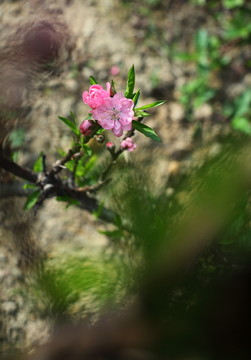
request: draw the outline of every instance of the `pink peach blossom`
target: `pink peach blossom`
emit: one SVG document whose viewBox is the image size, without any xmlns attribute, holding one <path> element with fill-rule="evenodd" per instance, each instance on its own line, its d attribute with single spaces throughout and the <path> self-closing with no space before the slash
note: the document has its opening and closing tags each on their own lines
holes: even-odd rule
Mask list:
<svg viewBox="0 0 251 360">
<path fill-rule="evenodd" d="M 102 128 L 112 130 L 115 136 L 120 137 L 125 129 L 127 131 L 132 129 L 132 121 L 134 114 L 133 108 L 134 104 L 132 100 L 124 97 L 122 93 L 116 93 L 113 97 L 109 97 L 104 100 L 103 104 L 99 105 L 97 108 L 92 111 L 93 118 L 97 121 Z"/>
<path fill-rule="evenodd" d="M 111 87 L 110 83 L 106 83 L 106 90 L 104 90 L 102 86 L 97 84 L 93 85 L 90 86 L 89 91 L 84 91 L 82 95 L 83 102 L 90 106 L 93 109 L 97 108 L 99 106 L 104 103 L 105 99 L 110 97 L 110 91 Z"/>
<path fill-rule="evenodd" d="M 126 150 L 128 150 L 130 152 L 134 150 L 137 146 L 130 137 L 127 137 L 126 139 L 121 142 L 121 149 Z"/>
</svg>

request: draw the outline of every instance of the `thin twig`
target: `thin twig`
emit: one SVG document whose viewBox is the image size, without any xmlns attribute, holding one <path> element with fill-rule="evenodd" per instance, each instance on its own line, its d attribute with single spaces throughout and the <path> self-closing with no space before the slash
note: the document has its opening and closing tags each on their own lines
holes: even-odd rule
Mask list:
<svg viewBox="0 0 251 360">
<path fill-rule="evenodd" d="M 46 155 L 44 154 L 42 154 L 42 167 L 44 175 L 46 175 L 47 171 L 46 162 Z"/>
<path fill-rule="evenodd" d="M 104 180 L 110 171 L 113 166 L 115 165 L 118 158 L 125 150 L 125 149 L 120 148 L 115 152 L 110 152 L 112 158 L 111 163 L 110 161 L 108 165 L 103 171 L 99 179 L 98 184 L 103 184 L 99 186 L 99 188 L 104 184 L 105 184 Z M 122 141 L 126 139 L 135 135 L 135 130 L 133 127 L 131 130 L 127 132 L 125 136 L 123 137 Z M 138 120 L 138 122 L 142 122 L 143 118 L 144 117 L 139 117 Z"/>
<path fill-rule="evenodd" d="M 50 173 L 55 175 L 56 174 L 57 174 L 63 169 L 65 164 L 69 161 L 71 160 L 72 156 L 80 151 L 81 147 L 80 145 L 76 145 L 76 146 L 69 150 L 65 156 L 60 160 L 57 160 L 55 164 L 53 165 L 51 170 Z"/>
</svg>

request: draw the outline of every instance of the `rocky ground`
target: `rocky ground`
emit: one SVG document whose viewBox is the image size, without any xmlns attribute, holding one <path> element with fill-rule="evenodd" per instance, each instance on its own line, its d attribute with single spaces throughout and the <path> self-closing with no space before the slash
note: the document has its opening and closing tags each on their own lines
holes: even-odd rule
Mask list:
<svg viewBox="0 0 251 360">
<path fill-rule="evenodd" d="M 167 99 L 167 103 L 155 111 L 147 124 L 153 127 L 163 140 L 162 144 L 154 144 L 143 136 L 137 135 L 138 148 L 131 156 L 143 161 L 150 160 L 156 183 L 166 182 L 170 174 L 175 174 L 187 168 L 199 166 L 207 156 L 213 156 L 220 151 L 221 145 L 216 139 L 219 134 L 228 131 L 228 124 L 212 123 L 212 110 L 208 104 L 198 110 L 197 118 L 203 125 L 203 134 L 199 142 L 203 149 L 194 151 L 198 145 L 194 140 L 195 124 L 184 121 L 184 110 L 177 100 L 177 88 L 185 81 L 186 71 L 179 63 L 170 58 L 167 49 L 177 37 L 182 36 L 181 46 L 187 46 L 187 41 L 203 20 L 203 15 L 199 11 L 194 17 L 189 6 L 178 2 L 163 11 L 145 9 L 145 15 L 139 13 L 125 1 L 111 0 L 96 1 L 92 0 L 82 0 L 26 1 L 0 1 L 0 29 L 2 46 L 18 24 L 35 19 L 47 12 L 55 13 L 68 25 L 74 46 L 70 62 L 66 60 L 57 76 L 48 74 L 38 79 L 32 97 L 32 109 L 25 120 L 25 141 L 19 153 L 19 162 L 29 166 L 42 150 L 47 153 L 48 163 L 56 159 L 55 147 L 67 149 L 70 143 L 69 135 L 62 124 L 57 120 L 58 115 L 65 116 L 72 110 L 77 114 L 79 121 L 85 116 L 87 110 L 81 99 L 81 92 L 88 88 L 88 78 L 91 74 L 103 84 L 111 78 L 111 68 L 116 65 L 120 71 L 113 77 L 119 88 L 123 89 L 129 67 L 134 63 L 136 70 L 136 84 L 142 91 L 142 104 L 160 99 Z M 48 201 L 34 218 L 33 212 L 23 214 L 22 209 L 23 199 L 15 199 L 15 205 L 9 205 L 10 200 L 1 200 L 0 218 L 1 222 L 0 235 L 0 345 L 5 350 L 15 345 L 19 348 L 31 348 L 47 339 L 51 330 L 50 322 L 35 308 L 33 296 L 29 291 L 28 273 L 20 266 L 20 257 L 15 246 L 15 228 L 22 223 L 28 226 L 27 234 L 41 251 L 52 257 L 59 258 L 62 253 L 73 253 L 79 256 L 100 252 L 107 243 L 107 238 L 96 230 L 107 226 L 84 211 L 71 207 L 66 212 L 65 205 L 53 200 Z"/>
</svg>

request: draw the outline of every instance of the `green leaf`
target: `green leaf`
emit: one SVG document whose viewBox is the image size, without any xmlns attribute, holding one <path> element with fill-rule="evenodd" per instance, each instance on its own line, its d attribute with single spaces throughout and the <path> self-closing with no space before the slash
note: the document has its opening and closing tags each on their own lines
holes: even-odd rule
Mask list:
<svg viewBox="0 0 251 360">
<path fill-rule="evenodd" d="M 66 153 L 65 151 L 61 149 L 57 149 L 57 154 L 63 157 L 67 154 Z"/>
<path fill-rule="evenodd" d="M 146 117 L 151 115 L 149 114 L 148 113 L 143 111 L 144 110 L 138 110 L 134 109 L 135 116 L 138 117 Z"/>
<path fill-rule="evenodd" d="M 92 153 L 92 149 L 86 144 L 82 144 L 82 147 L 88 157 L 91 157 Z"/>
<path fill-rule="evenodd" d="M 246 134 L 251 135 L 251 125 L 249 121 L 245 118 L 241 117 L 239 118 L 235 118 L 232 120 L 232 124 L 233 128 L 242 132 Z"/>
<path fill-rule="evenodd" d="M 118 229 L 114 229 L 116 230 L 108 231 L 99 230 L 99 233 L 103 234 L 112 239 L 119 239 L 121 238 L 123 234 L 122 230 Z"/>
<path fill-rule="evenodd" d="M 69 196 L 65 195 L 66 196 L 60 196 L 56 197 L 56 200 L 62 202 L 67 202 L 67 204 L 66 208 L 70 207 L 68 206 L 76 205 L 80 205 L 80 202 L 78 200 L 74 199 Z"/>
<path fill-rule="evenodd" d="M 98 135 L 102 134 L 105 130 L 104 128 L 100 128 L 96 133 Z"/>
<path fill-rule="evenodd" d="M 93 120 L 92 114 L 90 112 L 88 115 L 83 121 L 86 120 Z"/>
<path fill-rule="evenodd" d="M 196 61 L 197 56 L 195 54 L 183 53 L 175 53 L 174 56 L 176 58 L 183 61 Z"/>
<path fill-rule="evenodd" d="M 156 134 L 154 130 L 146 125 L 134 120 L 132 121 L 133 127 L 133 128 L 137 130 L 143 134 L 147 137 L 148 137 L 155 141 L 161 142 L 161 140 L 157 134 Z"/>
<path fill-rule="evenodd" d="M 140 90 L 141 92 L 140 88 L 136 93 L 133 94 L 133 98 L 132 99 L 134 103 L 134 107 L 136 107 L 140 94 Z"/>
<path fill-rule="evenodd" d="M 236 7 L 241 6 L 244 4 L 244 0 L 223 0 L 223 4 L 225 8 L 226 7 L 228 9 L 232 9 Z"/>
<path fill-rule="evenodd" d="M 165 103 L 167 101 L 165 100 L 160 100 L 162 101 L 157 101 L 153 103 L 146 105 L 140 107 L 135 109 L 136 110 L 142 110 L 156 107 L 161 105 Z"/>
<path fill-rule="evenodd" d="M 89 79 L 90 84 L 93 85 L 97 84 L 97 82 L 93 76 L 90 76 Z"/>
<path fill-rule="evenodd" d="M 25 140 L 25 133 L 24 129 L 20 128 L 15 130 L 14 130 L 10 133 L 9 137 L 10 143 L 11 141 L 11 146 L 12 148 L 16 148 L 20 147 L 24 144 Z"/>
<path fill-rule="evenodd" d="M 203 29 L 200 29 L 197 33 L 195 37 L 195 39 L 196 47 L 198 52 L 202 52 L 202 54 L 207 49 L 208 43 L 209 38 L 207 30 Z"/>
<path fill-rule="evenodd" d="M 78 136 L 80 135 L 80 132 L 76 125 L 76 124 L 73 123 L 70 119 L 63 117 L 59 116 L 58 118 L 69 127 L 72 131 L 74 133 Z"/>
<path fill-rule="evenodd" d="M 131 99 L 133 98 L 135 82 L 135 73 L 134 64 L 130 69 L 128 73 L 127 84 L 125 93 L 125 97 Z"/>
<path fill-rule="evenodd" d="M 115 88 L 115 84 L 113 80 L 111 80 L 111 96 L 114 96 L 117 92 Z"/>
<path fill-rule="evenodd" d="M 39 156 L 35 162 L 33 166 L 33 171 L 38 172 L 38 173 L 43 171 L 43 153 L 41 152 Z"/>
<path fill-rule="evenodd" d="M 66 168 L 71 172 L 73 172 L 73 170 L 75 166 L 75 160 L 72 159 L 68 161 L 65 165 Z"/>
<path fill-rule="evenodd" d="M 26 183 L 23 185 L 23 189 L 26 189 L 24 190 L 28 189 L 32 189 L 37 188 L 37 185 L 33 184 L 30 184 Z"/>
<path fill-rule="evenodd" d="M 28 195 L 28 197 L 25 204 L 23 208 L 24 210 L 28 210 L 32 208 L 36 203 L 40 196 L 40 190 L 35 190 L 35 191 Z"/>
<path fill-rule="evenodd" d="M 242 117 L 248 112 L 249 112 L 251 105 L 251 91 L 249 90 L 250 91 L 246 91 L 239 96 L 236 100 L 235 102 L 236 108 L 235 117 Z"/>
</svg>

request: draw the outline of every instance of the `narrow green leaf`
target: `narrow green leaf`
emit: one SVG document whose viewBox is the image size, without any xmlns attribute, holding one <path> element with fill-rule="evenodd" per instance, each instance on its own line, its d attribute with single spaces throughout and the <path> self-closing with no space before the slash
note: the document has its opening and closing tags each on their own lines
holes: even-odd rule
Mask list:
<svg viewBox="0 0 251 360">
<path fill-rule="evenodd" d="M 136 93 L 133 94 L 133 99 L 132 99 L 134 103 L 134 107 L 136 107 L 136 105 L 137 105 L 140 94 L 140 90 L 141 92 L 140 88 Z"/>
<path fill-rule="evenodd" d="M 161 142 L 161 140 L 157 134 L 156 134 L 154 130 L 146 125 L 134 120 L 132 121 L 133 127 L 133 128 L 137 130 L 143 134 L 147 137 L 148 137 L 155 141 Z"/>
<path fill-rule="evenodd" d="M 135 116 L 138 117 L 146 117 L 151 115 L 149 114 L 148 113 L 143 111 L 144 110 L 138 110 L 134 109 Z"/>
<path fill-rule="evenodd" d="M 99 230 L 99 233 L 103 234 L 112 239 L 119 239 L 121 238 L 123 234 L 122 230 L 118 229 L 115 229 L 117 230 L 107 231 Z"/>
<path fill-rule="evenodd" d="M 130 69 L 128 73 L 127 84 L 125 93 L 125 97 L 131 99 L 132 99 L 134 91 L 135 81 L 135 73 L 134 64 Z"/>
<path fill-rule="evenodd" d="M 136 110 L 142 110 L 156 107 L 161 105 L 165 103 L 167 101 L 165 100 L 160 100 L 162 101 L 157 101 L 153 103 L 146 105 L 140 107 L 135 109 Z"/>
<path fill-rule="evenodd" d="M 35 190 L 35 191 L 30 194 L 29 194 L 23 209 L 26 210 L 28 210 L 32 208 L 36 203 L 39 198 L 40 194 L 40 190 Z"/>
<path fill-rule="evenodd" d="M 241 117 L 247 113 L 248 113 L 249 110 L 251 105 L 251 91 L 249 90 L 248 90 L 244 92 L 238 97 L 237 97 L 235 102 L 236 108 L 235 117 Z"/>
<path fill-rule="evenodd" d="M 197 50 L 197 52 L 199 52 L 203 54 L 207 48 L 208 47 L 209 37 L 207 30 L 203 29 L 200 29 L 197 33 L 195 37 L 195 42 Z"/>
<path fill-rule="evenodd" d="M 43 158 L 43 153 L 41 152 L 39 156 L 35 162 L 33 166 L 33 171 L 38 172 L 38 173 L 43 171 L 43 163 L 42 156 Z"/>
<path fill-rule="evenodd" d="M 96 133 L 98 135 L 102 134 L 105 130 L 104 128 L 100 128 Z"/>
<path fill-rule="evenodd" d="M 235 130 L 238 130 L 246 134 L 251 135 L 251 125 L 247 118 L 241 117 L 239 118 L 234 118 L 232 121 L 232 125 Z"/>
<path fill-rule="evenodd" d="M 26 189 L 24 190 L 28 189 L 32 189 L 37 188 L 37 185 L 33 184 L 30 184 L 26 183 L 23 185 L 23 189 Z"/>
<path fill-rule="evenodd" d="M 92 153 L 92 149 L 86 144 L 82 144 L 82 147 L 88 157 L 91 157 Z"/>
<path fill-rule="evenodd" d="M 83 121 L 86 120 L 93 120 L 92 114 L 90 112 L 88 115 Z"/>
<path fill-rule="evenodd" d="M 236 7 L 242 6 L 244 4 L 244 0 L 223 0 L 223 4 L 225 8 L 226 7 L 228 9 L 232 9 Z"/>
<path fill-rule="evenodd" d="M 111 96 L 114 96 L 117 92 L 115 88 L 115 84 L 113 80 L 111 80 Z"/>
<path fill-rule="evenodd" d="M 72 121 L 67 118 L 59 116 L 58 118 L 69 127 L 72 131 L 73 132 L 77 135 L 81 134 L 80 133 L 79 129 L 77 127 Z"/>
<path fill-rule="evenodd" d="M 90 76 L 89 79 L 90 84 L 93 85 L 97 84 L 97 82 L 93 76 Z"/>
</svg>

